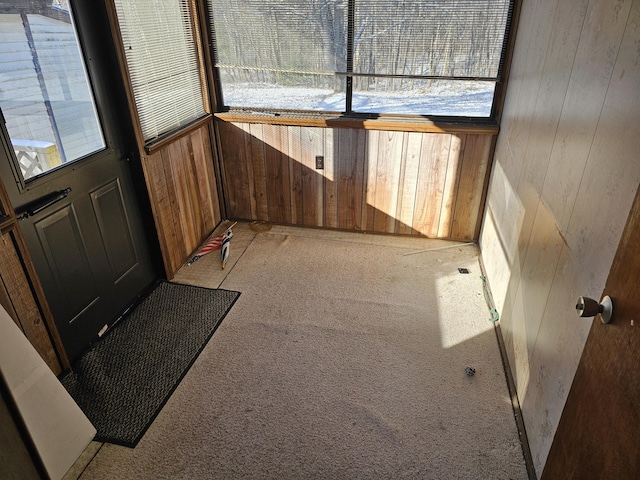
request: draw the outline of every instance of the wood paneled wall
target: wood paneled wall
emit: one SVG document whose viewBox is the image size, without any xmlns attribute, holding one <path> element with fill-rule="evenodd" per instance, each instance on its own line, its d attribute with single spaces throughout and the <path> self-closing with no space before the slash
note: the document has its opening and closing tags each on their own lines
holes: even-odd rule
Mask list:
<svg viewBox="0 0 640 480">
<path fill-rule="evenodd" d="M 372 232 L 413 235 L 470 241 L 477 241 L 490 159 L 494 138 L 491 134 L 432 133 L 296 126 L 228 122 L 216 118 L 219 137 L 225 196 L 229 218 Z M 316 160 L 319 156 L 324 158 L 324 169 L 316 169 Z"/>
<path fill-rule="evenodd" d="M 167 277 L 171 279 L 192 253 L 207 237 L 221 220 L 221 213 L 209 131 L 210 122 L 171 142 L 152 154 L 143 157 L 142 162 Z"/>
</svg>

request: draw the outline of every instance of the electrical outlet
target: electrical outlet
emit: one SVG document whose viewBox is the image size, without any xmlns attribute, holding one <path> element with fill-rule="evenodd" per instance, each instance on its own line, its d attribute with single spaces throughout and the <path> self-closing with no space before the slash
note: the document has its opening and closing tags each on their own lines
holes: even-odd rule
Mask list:
<svg viewBox="0 0 640 480">
<path fill-rule="evenodd" d="M 319 170 L 323 170 L 324 168 L 324 157 L 322 156 L 317 156 L 315 157 L 316 161 L 316 169 Z"/>
</svg>

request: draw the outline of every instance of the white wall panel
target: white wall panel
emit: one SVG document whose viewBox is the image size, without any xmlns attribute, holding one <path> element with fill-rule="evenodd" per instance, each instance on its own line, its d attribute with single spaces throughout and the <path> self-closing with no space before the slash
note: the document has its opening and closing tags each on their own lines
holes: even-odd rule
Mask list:
<svg viewBox="0 0 640 480">
<path fill-rule="evenodd" d="M 582 0 L 524 0 L 512 70 L 495 158 L 481 237 L 482 254 L 495 301 L 500 310 L 502 330 L 516 384 L 537 473 L 541 475 L 591 323 L 577 317 L 574 306 L 579 295 L 600 297 L 640 179 L 640 135 L 636 132 L 640 116 L 640 52 L 637 47 L 640 36 L 640 0 L 605 2 Z"/>
</svg>

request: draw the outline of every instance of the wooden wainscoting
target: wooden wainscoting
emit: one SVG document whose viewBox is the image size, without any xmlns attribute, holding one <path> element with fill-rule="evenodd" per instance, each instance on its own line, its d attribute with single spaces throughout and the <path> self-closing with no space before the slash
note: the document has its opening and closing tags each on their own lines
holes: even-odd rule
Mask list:
<svg viewBox="0 0 640 480">
<path fill-rule="evenodd" d="M 217 118 L 223 180 L 229 218 L 372 232 L 413 235 L 469 241 L 477 241 L 494 139 L 492 133 L 432 133 L 357 129 L 353 128 L 326 128 L 231 122 Z M 323 157 L 324 169 L 316 168 L 316 157 Z"/>
<path fill-rule="evenodd" d="M 210 121 L 154 151 L 151 155 L 143 156 L 142 163 L 163 258 L 167 278 L 171 279 L 193 252 L 207 237 L 221 220 L 221 213 L 209 131 Z"/>
</svg>

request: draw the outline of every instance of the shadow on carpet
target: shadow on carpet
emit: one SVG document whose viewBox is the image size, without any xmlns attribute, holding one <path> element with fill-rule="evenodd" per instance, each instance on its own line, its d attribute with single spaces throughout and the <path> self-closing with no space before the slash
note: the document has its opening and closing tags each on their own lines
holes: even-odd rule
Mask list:
<svg viewBox="0 0 640 480">
<path fill-rule="evenodd" d="M 73 371 L 61 380 L 65 387 L 97 430 L 96 440 L 134 447 L 142 437 L 239 296 L 239 292 L 217 289 L 210 289 L 161 281 L 147 297 L 136 306 L 99 342 L 81 357 Z"/>
</svg>

